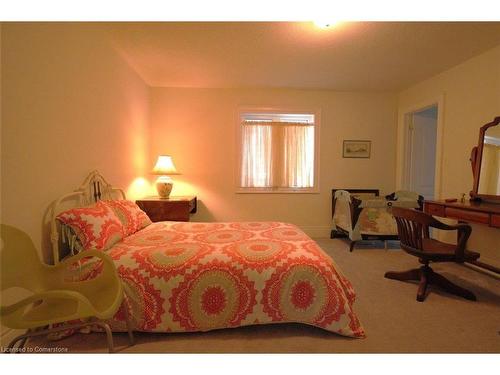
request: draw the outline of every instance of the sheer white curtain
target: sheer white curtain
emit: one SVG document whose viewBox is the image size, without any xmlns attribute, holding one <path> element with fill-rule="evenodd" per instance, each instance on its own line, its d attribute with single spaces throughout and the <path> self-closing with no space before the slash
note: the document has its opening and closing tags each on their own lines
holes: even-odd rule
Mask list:
<svg viewBox="0 0 500 375">
<path fill-rule="evenodd" d="M 271 187 L 273 183 L 272 152 L 272 127 L 267 123 L 253 123 L 244 122 L 242 125 L 242 144 L 241 187 Z"/>
<path fill-rule="evenodd" d="M 309 188 L 314 186 L 314 124 L 287 122 L 275 122 L 243 121 L 242 126 L 241 186 L 242 187 L 292 188 Z"/>
<path fill-rule="evenodd" d="M 305 188 L 314 186 L 314 125 L 307 125 L 290 123 L 283 126 L 283 171 L 282 186 L 286 187 Z"/>
</svg>

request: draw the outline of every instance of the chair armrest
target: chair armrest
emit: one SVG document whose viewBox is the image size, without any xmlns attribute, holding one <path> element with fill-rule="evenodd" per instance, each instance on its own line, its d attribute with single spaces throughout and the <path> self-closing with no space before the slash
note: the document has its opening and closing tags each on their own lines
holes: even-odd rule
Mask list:
<svg viewBox="0 0 500 375">
<path fill-rule="evenodd" d="M 452 225 L 448 225 L 448 226 L 450 230 L 454 230 L 465 231 L 470 230 L 470 225 L 462 223 L 458 223 L 460 224 Z"/>
<path fill-rule="evenodd" d="M 100 259 L 102 262 L 102 268 L 90 278 L 83 278 L 79 280 L 75 280 L 66 282 L 64 281 L 63 287 L 72 290 L 80 291 L 78 290 L 86 284 L 86 288 L 92 287 L 93 284 L 95 287 L 102 288 L 102 285 L 106 285 L 107 287 L 116 286 L 117 290 L 117 297 L 116 301 L 123 299 L 123 285 L 114 262 L 111 257 L 100 250 L 89 249 L 63 260 L 61 263 L 56 266 L 59 272 L 63 272 L 68 267 L 84 258 L 90 258 L 94 257 Z"/>
<path fill-rule="evenodd" d="M 468 230 L 464 228 L 467 227 L 470 229 L 470 226 L 466 224 L 460 224 L 452 225 L 446 224 L 438 220 L 431 216 L 431 219 L 429 223 L 429 226 L 437 229 L 449 231 L 454 230 Z"/>
<path fill-rule="evenodd" d="M 73 263 L 79 260 L 86 258 L 94 257 L 102 259 L 106 263 L 114 267 L 114 263 L 110 257 L 101 250 L 94 249 L 90 249 L 81 252 L 75 255 L 73 255 L 63 260 L 63 261 L 55 267 L 59 267 L 64 268 Z"/>
<path fill-rule="evenodd" d="M 20 301 L 8 306 L 0 306 L 0 316 L 10 314 L 30 304 L 40 300 L 59 299 L 69 299 L 77 301 L 80 304 L 85 304 L 90 305 L 89 300 L 82 294 L 75 291 L 65 290 L 52 290 L 50 291 L 40 292 L 26 298 Z"/>
<path fill-rule="evenodd" d="M 458 231 L 457 242 L 457 246 L 456 255 L 460 262 L 464 260 L 466 244 L 471 234 L 472 230 L 471 226 L 467 224 L 460 223 L 455 225 L 448 225 L 438 220 L 433 218 L 433 220 L 430 226 L 438 229 L 445 230 L 449 231 L 454 230 Z"/>
<path fill-rule="evenodd" d="M 454 226 L 453 227 L 458 231 L 457 242 L 457 251 L 456 253 L 459 260 L 460 261 L 464 261 L 465 257 L 465 253 L 467 242 L 471 234 L 472 230 L 471 226 L 467 224 L 458 224 Z"/>
<path fill-rule="evenodd" d="M 82 259 L 87 258 L 94 257 L 98 258 L 102 260 L 104 264 L 114 276 L 118 278 L 118 274 L 114 263 L 112 259 L 106 254 L 102 251 L 94 249 L 89 249 L 91 250 L 86 250 L 79 253 L 63 260 L 63 261 L 54 267 L 61 268 L 66 268 L 71 265 Z"/>
</svg>

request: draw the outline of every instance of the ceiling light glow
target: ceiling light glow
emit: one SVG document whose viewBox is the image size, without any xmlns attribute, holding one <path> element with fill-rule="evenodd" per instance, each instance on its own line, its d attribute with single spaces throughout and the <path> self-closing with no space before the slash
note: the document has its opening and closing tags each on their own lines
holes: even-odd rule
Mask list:
<svg viewBox="0 0 500 375">
<path fill-rule="evenodd" d="M 315 26 L 321 29 L 324 29 L 331 28 L 338 24 L 338 21 L 326 20 L 315 20 L 313 22 Z"/>
</svg>

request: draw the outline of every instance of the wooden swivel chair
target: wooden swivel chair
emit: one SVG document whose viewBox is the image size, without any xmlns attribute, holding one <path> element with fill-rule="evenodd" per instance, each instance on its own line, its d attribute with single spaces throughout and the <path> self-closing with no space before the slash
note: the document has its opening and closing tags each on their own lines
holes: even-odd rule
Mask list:
<svg viewBox="0 0 500 375">
<path fill-rule="evenodd" d="M 471 233 L 471 226 L 464 224 L 460 224 L 452 226 L 445 224 L 422 212 L 409 209 L 395 207 L 392 212 L 396 220 L 402 249 L 408 253 L 419 258 L 422 267 L 403 272 L 389 272 L 385 273 L 386 278 L 404 281 L 411 280 L 420 281 L 416 301 L 423 302 L 426 296 L 426 289 L 429 284 L 437 286 L 448 292 L 470 300 L 476 300 L 475 294 L 454 284 L 441 275 L 434 272 L 429 265 L 430 262 L 455 262 L 459 263 L 478 259 L 481 254 L 465 249 L 467 241 Z M 441 242 L 429 237 L 429 227 L 445 230 L 458 230 L 458 239 L 456 245 Z"/>
</svg>

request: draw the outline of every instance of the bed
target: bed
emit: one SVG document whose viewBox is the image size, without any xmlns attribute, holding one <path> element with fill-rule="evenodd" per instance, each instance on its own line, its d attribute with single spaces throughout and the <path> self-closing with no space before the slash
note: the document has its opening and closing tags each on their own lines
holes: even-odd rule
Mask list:
<svg viewBox="0 0 500 375">
<path fill-rule="evenodd" d="M 126 331 L 124 308 L 131 314 L 134 330 L 146 332 L 193 332 L 250 325 L 293 322 L 306 324 L 349 337 L 364 337 L 364 331 L 353 309 L 355 293 L 350 283 L 329 256 L 312 240 L 295 225 L 279 222 L 159 222 L 152 223 L 117 242 L 105 251 L 113 260 L 124 284 L 125 296 L 123 305 L 109 324 L 114 332 Z M 107 201 L 126 199 L 122 190 L 111 187 L 98 172 L 93 171 L 78 190 L 55 201 L 52 219 L 52 239 L 54 261 L 78 250 L 78 238 L 57 220 L 63 209 L 63 202 L 76 198 L 78 206 L 90 206 Z M 99 263 L 90 262 L 79 269 L 83 277 L 91 277 L 99 272 Z"/>
</svg>

